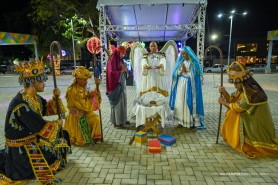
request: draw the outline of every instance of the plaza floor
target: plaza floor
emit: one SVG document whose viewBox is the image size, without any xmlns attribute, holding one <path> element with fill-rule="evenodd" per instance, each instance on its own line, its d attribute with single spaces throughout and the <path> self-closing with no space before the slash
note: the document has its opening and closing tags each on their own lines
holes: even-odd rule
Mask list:
<svg viewBox="0 0 278 185">
<path fill-rule="evenodd" d="M 104 142 L 101 144 L 79 147 L 73 146 L 72 150 L 73 152 L 69 157 L 69 163 L 67 167 L 61 171 L 57 173 L 57 177 L 63 179 L 62 185 L 125 184 L 172 185 L 186 184 L 201 185 L 205 184 L 210 185 L 237 185 L 242 184 L 263 185 L 267 184 L 274 185 L 278 184 L 278 158 L 271 158 L 271 157 L 251 159 L 237 152 L 228 145 L 224 143 L 220 133 L 218 144 L 216 144 L 216 139 L 219 115 L 219 104 L 216 102 L 219 96 L 218 89 L 220 82 L 220 74 L 204 74 L 203 89 L 205 116 L 205 121 L 206 129 L 202 130 L 189 129 L 185 128 L 176 128 L 173 124 L 171 120 L 167 120 L 164 133 L 176 137 L 176 144 L 170 147 L 162 146 L 162 150 L 160 154 L 149 153 L 146 144 L 141 145 L 137 143 L 129 144 L 131 138 L 135 132 L 135 119 L 132 112 L 133 102 L 135 98 L 135 86 L 127 86 L 128 100 L 128 118 L 132 123 L 127 129 L 115 129 L 110 123 L 110 108 L 108 100 L 105 94 L 105 84 L 100 85 L 103 100 L 101 111 L 103 128 Z M 16 75 L 0 75 L 0 149 L 4 148 L 4 123 L 7 108 L 11 100 L 22 87 L 17 83 L 18 79 Z M 268 96 L 274 122 L 275 122 L 276 134 L 278 137 L 278 73 L 272 74 L 255 74 L 255 78 L 265 90 Z M 71 75 L 57 76 L 57 83 L 62 93 L 63 98 L 65 95 L 66 89 L 72 80 Z M 41 95 L 47 99 L 52 98 L 53 80 L 50 75 L 45 90 Z M 225 73 L 224 78 L 224 84 L 229 92 L 234 91 L 234 87 L 227 83 L 227 76 Z M 156 138 L 158 134 L 152 133 L 148 133 L 148 139 Z M 32 185 L 37 183 L 31 180 L 24 184 Z M 222 117 L 226 110 L 226 108 L 222 108 Z M 90 80 L 91 87 L 93 88 L 92 80 Z M 47 119 L 57 119 L 52 117 Z"/>
</svg>

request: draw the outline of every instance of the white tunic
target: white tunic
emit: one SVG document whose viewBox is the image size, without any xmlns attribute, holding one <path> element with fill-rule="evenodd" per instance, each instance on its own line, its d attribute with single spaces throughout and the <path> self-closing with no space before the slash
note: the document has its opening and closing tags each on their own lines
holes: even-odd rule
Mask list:
<svg viewBox="0 0 278 185">
<path fill-rule="evenodd" d="M 159 53 L 151 53 L 145 58 L 143 58 L 142 65 L 142 75 L 143 75 L 142 79 L 142 83 L 141 92 L 144 92 L 149 90 L 152 88 L 159 88 L 159 89 L 167 91 L 166 78 L 165 74 L 166 62 L 165 56 Z M 158 69 L 153 69 L 157 66 L 159 66 L 160 65 L 164 66 Z M 147 69 L 143 68 L 146 66 L 149 67 L 150 67 L 151 65 L 152 69 Z"/>
</svg>

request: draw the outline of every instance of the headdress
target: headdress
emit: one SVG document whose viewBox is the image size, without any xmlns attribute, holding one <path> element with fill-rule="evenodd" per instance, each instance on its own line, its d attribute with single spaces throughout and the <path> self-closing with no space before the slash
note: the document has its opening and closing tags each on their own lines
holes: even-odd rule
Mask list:
<svg viewBox="0 0 278 185">
<path fill-rule="evenodd" d="M 126 48 L 129 48 L 130 46 L 128 42 L 122 42 L 124 43 L 120 44 Z"/>
<path fill-rule="evenodd" d="M 126 48 L 123 46 L 119 46 L 115 49 L 118 51 L 123 54 L 127 53 L 126 52 Z"/>
<path fill-rule="evenodd" d="M 235 61 L 237 62 L 233 62 L 227 69 L 227 72 L 229 77 L 228 82 L 231 83 L 239 83 L 244 81 L 250 78 L 253 74 L 253 73 L 248 70 L 245 66 L 246 65 L 240 64 L 242 63 Z"/>
<path fill-rule="evenodd" d="M 258 105 L 266 102 L 267 100 L 267 96 L 261 86 L 257 83 L 253 77 L 252 78 L 253 73 L 248 70 L 245 65 L 239 62 L 233 62 L 227 69 L 228 77 L 229 75 L 229 80 L 227 80 L 231 83 L 242 83 L 242 88 L 246 98 L 247 103 L 251 105 Z"/>
<path fill-rule="evenodd" d="M 72 76 L 76 78 L 87 79 L 92 77 L 92 73 L 87 69 L 83 66 L 79 66 L 76 70 L 72 72 Z"/>
<path fill-rule="evenodd" d="M 190 59 L 190 60 L 192 63 L 195 70 L 194 69 L 194 73 L 197 73 L 197 75 L 202 76 L 203 76 L 203 73 L 200 66 L 200 63 L 196 55 L 192 49 L 188 46 L 184 46 L 181 50 L 181 52 L 178 57 L 176 61 L 176 62 L 173 73 L 172 74 L 172 78 L 175 80 L 177 73 L 183 62 L 183 58 L 181 53 L 184 52 L 186 52 L 188 55 Z"/>
<path fill-rule="evenodd" d="M 45 72 L 45 68 L 44 63 L 40 60 L 31 61 L 31 62 L 27 61 L 21 62 L 17 64 L 15 64 L 15 71 L 20 74 L 19 78 L 19 82 L 22 86 L 22 84 L 26 87 L 27 84 L 30 85 L 36 81 L 45 82 L 48 78 Z"/>
</svg>

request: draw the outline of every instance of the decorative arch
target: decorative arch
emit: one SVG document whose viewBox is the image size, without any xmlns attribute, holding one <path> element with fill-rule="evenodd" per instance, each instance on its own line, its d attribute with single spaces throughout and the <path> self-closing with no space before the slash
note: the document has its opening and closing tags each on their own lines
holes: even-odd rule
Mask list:
<svg viewBox="0 0 278 185">
<path fill-rule="evenodd" d="M 0 46 L 3 45 L 34 45 L 35 52 L 35 56 L 37 60 L 38 58 L 37 41 L 38 40 L 37 36 L 33 35 L 25 34 L 16 33 L 4 32 L 0 32 Z"/>
</svg>

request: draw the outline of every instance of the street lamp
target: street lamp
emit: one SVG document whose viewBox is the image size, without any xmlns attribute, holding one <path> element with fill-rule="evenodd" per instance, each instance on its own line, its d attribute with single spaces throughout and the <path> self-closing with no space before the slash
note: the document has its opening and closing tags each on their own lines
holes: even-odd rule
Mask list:
<svg viewBox="0 0 278 185">
<path fill-rule="evenodd" d="M 211 36 L 211 40 L 213 40 L 213 41 L 217 39 L 218 37 L 218 35 L 216 34 L 212 34 Z"/>
<path fill-rule="evenodd" d="M 233 17 L 236 15 L 241 15 L 245 16 L 247 13 L 248 12 L 238 13 L 235 12 L 237 11 L 233 10 L 228 14 L 223 14 L 221 13 L 217 16 L 220 18 L 224 15 L 228 15 L 230 19 L 230 27 L 229 42 L 228 57 L 228 67 L 230 63 L 230 55 L 231 45 L 232 29 Z"/>
<path fill-rule="evenodd" d="M 73 50 L 74 64 L 75 69 L 76 67 L 76 63 L 75 50 L 74 36 L 74 31 L 72 17 L 71 19 L 71 23 L 72 35 L 72 40 Z"/>
</svg>

